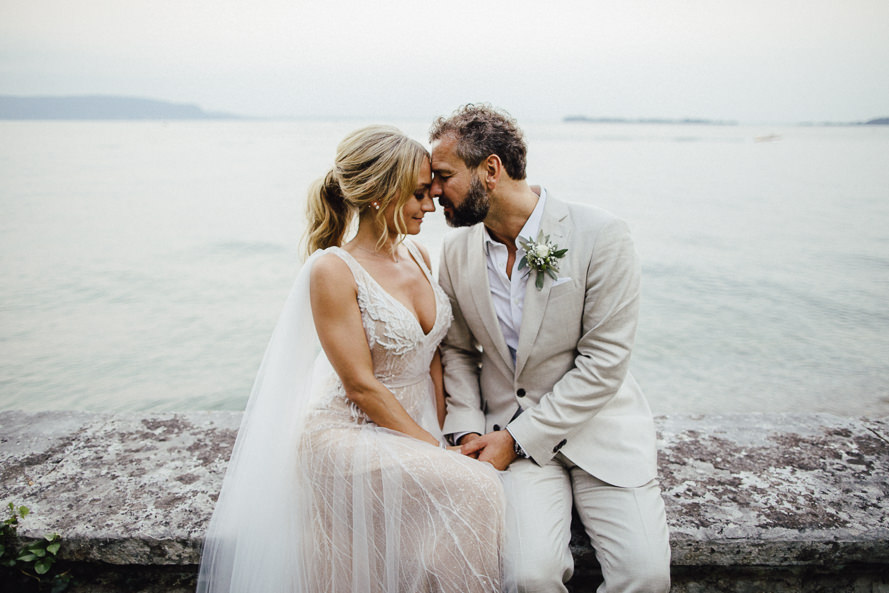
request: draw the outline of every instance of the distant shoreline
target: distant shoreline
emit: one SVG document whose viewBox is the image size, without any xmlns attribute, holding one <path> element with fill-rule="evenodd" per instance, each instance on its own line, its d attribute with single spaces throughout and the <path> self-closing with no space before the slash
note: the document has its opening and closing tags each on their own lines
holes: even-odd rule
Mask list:
<svg viewBox="0 0 889 593">
<path fill-rule="evenodd" d="M 194 104 L 178 103 L 143 98 L 96 95 L 51 97 L 47 96 L 18 96 L 0 95 L 0 120 L 224 120 L 247 119 L 238 115 L 216 112 L 209 112 Z"/>
<path fill-rule="evenodd" d="M 580 115 L 571 115 L 564 117 L 562 121 L 566 123 L 594 123 L 617 124 L 663 124 L 696 125 L 737 126 L 738 121 L 730 121 L 712 120 L 697 118 L 671 119 L 661 118 L 640 118 L 636 119 L 609 117 L 591 117 Z"/>
<path fill-rule="evenodd" d="M 108 95 L 32 96 L 0 95 L 0 120 L 142 120 L 146 121 L 181 120 L 247 120 L 304 119 L 300 117 L 254 117 L 222 112 L 207 111 L 195 104 L 173 102 L 146 98 Z M 703 118 L 684 118 L 678 119 L 656 118 L 593 117 L 582 115 L 567 115 L 561 119 L 562 123 L 671 125 L 738 126 L 742 123 L 732 120 L 714 120 Z M 860 122 L 802 122 L 786 125 L 813 126 L 860 126 L 889 125 L 889 117 L 882 117 Z"/>
<path fill-rule="evenodd" d="M 636 119 L 609 117 L 591 117 L 580 115 L 563 116 L 562 122 L 567 123 L 619 124 L 679 125 L 739 126 L 739 122 L 731 120 L 713 120 L 698 118 L 668 119 L 664 118 L 640 118 Z M 802 122 L 794 125 L 818 127 L 822 126 L 862 126 L 889 125 L 889 117 L 883 117 L 861 122 Z"/>
<path fill-rule="evenodd" d="M 883 117 L 881 118 L 877 118 L 861 122 L 804 122 L 798 125 L 807 126 L 874 126 L 889 125 L 889 117 Z"/>
</svg>

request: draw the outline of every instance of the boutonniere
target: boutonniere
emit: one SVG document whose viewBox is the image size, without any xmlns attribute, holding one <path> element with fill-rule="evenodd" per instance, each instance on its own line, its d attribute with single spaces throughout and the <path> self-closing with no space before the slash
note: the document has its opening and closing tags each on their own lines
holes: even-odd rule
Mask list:
<svg viewBox="0 0 889 593">
<path fill-rule="evenodd" d="M 544 273 L 549 275 L 554 280 L 558 280 L 559 260 L 564 257 L 569 249 L 559 249 L 557 245 L 550 241 L 549 235 L 544 235 L 541 229 L 536 240 L 529 238 L 519 238 L 519 242 L 525 253 L 518 266 L 519 270 L 527 267 L 536 271 L 536 286 L 539 291 L 543 288 Z"/>
</svg>

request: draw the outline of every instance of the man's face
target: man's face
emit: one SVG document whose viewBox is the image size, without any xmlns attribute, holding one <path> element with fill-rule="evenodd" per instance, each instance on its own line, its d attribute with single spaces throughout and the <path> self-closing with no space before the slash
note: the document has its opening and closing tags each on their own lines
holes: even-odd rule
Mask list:
<svg viewBox="0 0 889 593">
<path fill-rule="evenodd" d="M 433 179 L 431 189 L 432 196 L 438 199 L 449 225 L 454 227 L 471 226 L 484 220 L 490 208 L 490 204 L 486 190 L 480 181 L 477 172 L 468 168 L 456 152 L 457 140 L 450 136 L 445 136 L 434 142 L 432 148 L 432 159 Z"/>
</svg>

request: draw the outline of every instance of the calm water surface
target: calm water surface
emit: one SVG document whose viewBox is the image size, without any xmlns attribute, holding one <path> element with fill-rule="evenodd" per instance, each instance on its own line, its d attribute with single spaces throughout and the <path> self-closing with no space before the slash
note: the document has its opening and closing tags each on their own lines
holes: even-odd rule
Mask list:
<svg viewBox="0 0 889 593">
<path fill-rule="evenodd" d="M 331 165 L 336 144 L 347 132 L 368 122 L 286 122 L 0 122 L 0 409 L 167 410 L 242 409 L 269 336 L 298 267 L 305 189 Z M 657 412 L 816 411 L 875 417 L 889 413 L 889 128 L 722 127 L 532 123 L 524 126 L 530 143 L 529 178 L 562 199 L 594 203 L 629 221 L 643 262 L 643 308 L 632 368 Z M 446 227 L 439 213 L 425 223 L 421 238 L 435 257 Z M 394 122 L 410 134 L 424 141 L 426 122 Z"/>
</svg>

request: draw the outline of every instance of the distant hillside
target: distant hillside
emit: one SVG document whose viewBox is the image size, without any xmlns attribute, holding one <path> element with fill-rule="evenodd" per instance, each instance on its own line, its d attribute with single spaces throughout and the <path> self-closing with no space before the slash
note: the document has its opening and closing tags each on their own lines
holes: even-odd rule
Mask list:
<svg viewBox="0 0 889 593">
<path fill-rule="evenodd" d="M 817 126 L 832 127 L 864 126 L 884 126 L 889 125 L 889 117 L 880 117 L 882 118 L 877 118 L 866 121 L 846 122 L 805 122 L 800 125 L 819 127 Z"/>
<path fill-rule="evenodd" d="M 618 124 L 681 124 L 704 125 L 733 126 L 737 125 L 736 121 L 711 120 L 698 118 L 672 119 L 660 118 L 646 118 L 634 119 L 610 117 L 590 117 L 582 115 L 570 115 L 564 117 L 563 121 L 569 123 L 595 123 Z"/>
<path fill-rule="evenodd" d="M 239 117 L 227 114 L 207 112 L 196 105 L 176 103 L 140 98 L 109 96 L 72 96 L 60 97 L 34 96 L 28 97 L 0 95 L 0 119 L 15 120 L 53 119 L 60 120 L 124 120 L 128 119 L 145 120 L 169 120 L 233 119 Z"/>
</svg>

